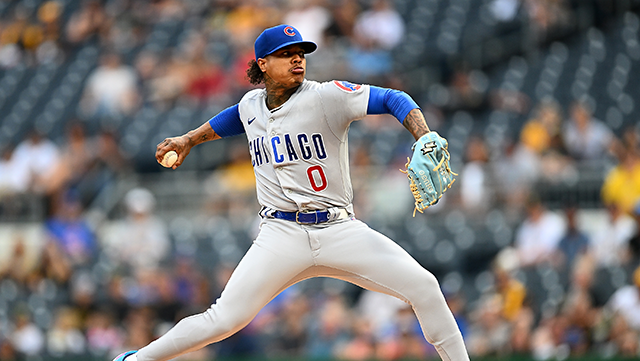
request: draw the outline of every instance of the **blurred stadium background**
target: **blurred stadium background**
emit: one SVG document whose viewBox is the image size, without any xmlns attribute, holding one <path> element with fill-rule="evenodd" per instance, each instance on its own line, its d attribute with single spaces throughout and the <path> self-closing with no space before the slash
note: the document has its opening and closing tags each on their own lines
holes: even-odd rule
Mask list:
<svg viewBox="0 0 640 361">
<path fill-rule="evenodd" d="M 177 172 L 161 168 L 154 159 L 155 145 L 166 137 L 179 135 L 200 125 L 252 87 L 243 77 L 256 35 L 267 26 L 289 22 L 321 47 L 308 58 L 308 79 L 341 79 L 406 90 L 422 106 L 431 127 L 449 140 L 453 167 L 460 179 L 437 206 L 415 217 L 403 167 L 413 139 L 395 119 L 378 115 L 353 124 L 349 139 L 357 216 L 399 243 L 436 275 L 456 315 L 473 359 L 496 357 L 503 359 L 638 358 L 640 353 L 640 236 L 640 166 L 639 153 L 640 77 L 640 0 L 240 0 L 53 0 L 1 1 L 0 11 L 0 360 L 109 360 L 119 352 L 144 346 L 185 315 L 201 312 L 216 299 L 229 274 L 255 236 L 258 220 L 253 175 L 243 136 L 226 139 L 198 146 Z M 179 359 L 184 360 L 243 359 L 437 359 L 437 354 L 423 339 L 412 311 L 399 301 L 330 279 L 313 279 L 291 287 L 267 306 L 248 327 L 229 339 Z"/>
</svg>

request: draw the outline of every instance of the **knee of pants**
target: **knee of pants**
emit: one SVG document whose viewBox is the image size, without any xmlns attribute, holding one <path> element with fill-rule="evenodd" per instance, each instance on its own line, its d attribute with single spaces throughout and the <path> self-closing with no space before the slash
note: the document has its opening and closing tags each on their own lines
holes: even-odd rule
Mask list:
<svg viewBox="0 0 640 361">
<path fill-rule="evenodd" d="M 221 310 L 218 305 L 214 304 L 208 310 L 203 313 L 203 315 L 210 325 L 215 337 L 219 335 L 224 335 L 235 332 L 248 324 L 254 316 L 252 315 L 247 315 L 246 310 L 232 309 L 227 309 Z"/>
<path fill-rule="evenodd" d="M 420 304 L 430 305 L 436 299 L 440 299 L 442 293 L 437 279 L 430 271 L 425 270 L 415 278 L 415 284 L 406 295 L 410 303 L 414 306 L 420 306 Z"/>
</svg>

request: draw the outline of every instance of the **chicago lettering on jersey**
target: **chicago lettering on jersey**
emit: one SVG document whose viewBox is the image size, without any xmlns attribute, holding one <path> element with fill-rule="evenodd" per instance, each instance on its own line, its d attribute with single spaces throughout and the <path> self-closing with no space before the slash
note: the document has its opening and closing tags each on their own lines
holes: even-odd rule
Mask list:
<svg viewBox="0 0 640 361">
<path fill-rule="evenodd" d="M 321 160 L 327 158 L 327 154 L 322 134 L 316 133 L 310 136 L 305 133 L 300 133 L 294 136 L 288 133 L 280 135 L 276 135 L 267 140 L 264 136 L 255 138 L 249 141 L 249 151 L 251 155 L 252 163 L 254 167 L 269 163 L 270 161 L 270 155 L 273 155 L 273 162 L 277 164 L 302 160 L 309 160 L 313 158 Z"/>
</svg>

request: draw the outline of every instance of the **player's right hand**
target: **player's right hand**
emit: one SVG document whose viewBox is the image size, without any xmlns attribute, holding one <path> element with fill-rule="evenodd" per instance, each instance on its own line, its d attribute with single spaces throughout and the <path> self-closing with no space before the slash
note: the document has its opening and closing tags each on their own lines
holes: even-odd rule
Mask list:
<svg viewBox="0 0 640 361">
<path fill-rule="evenodd" d="M 183 136 L 176 137 L 166 138 L 161 142 L 157 146 L 156 152 L 155 154 L 156 160 L 160 163 L 166 153 L 173 150 L 178 154 L 178 159 L 172 167 L 174 169 L 180 166 L 188 154 L 189 154 L 192 147 L 187 136 L 183 134 Z"/>
</svg>

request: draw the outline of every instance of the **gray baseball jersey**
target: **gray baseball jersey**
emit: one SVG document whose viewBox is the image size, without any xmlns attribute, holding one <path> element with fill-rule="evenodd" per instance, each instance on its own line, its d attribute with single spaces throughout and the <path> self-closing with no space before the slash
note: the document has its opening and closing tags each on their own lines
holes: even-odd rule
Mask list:
<svg viewBox="0 0 640 361">
<path fill-rule="evenodd" d="M 348 148 L 348 131 L 350 123 L 366 116 L 369 91 L 369 86 L 336 81 L 322 83 L 306 80 L 283 106 L 272 110 L 268 109 L 265 102 L 266 92 L 262 89 L 253 90 L 246 94 L 239 103 L 239 112 L 249 143 L 249 149 L 256 176 L 258 201 L 263 207 L 284 211 L 300 211 L 324 209 L 332 207 L 350 207 L 353 195 L 349 171 Z"/>
</svg>

